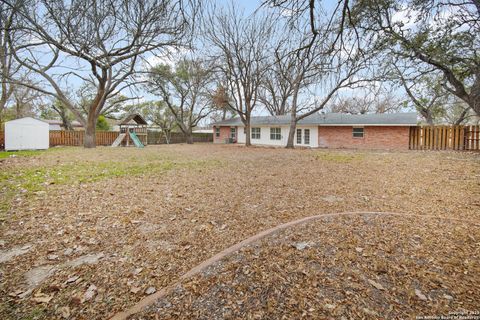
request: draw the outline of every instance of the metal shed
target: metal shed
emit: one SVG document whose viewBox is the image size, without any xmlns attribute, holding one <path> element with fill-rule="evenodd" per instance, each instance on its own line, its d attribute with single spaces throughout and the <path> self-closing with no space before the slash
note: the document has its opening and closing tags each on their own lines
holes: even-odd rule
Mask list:
<svg viewBox="0 0 480 320">
<path fill-rule="evenodd" d="M 29 117 L 9 121 L 5 123 L 5 150 L 26 150 L 49 149 L 49 123 Z"/>
</svg>

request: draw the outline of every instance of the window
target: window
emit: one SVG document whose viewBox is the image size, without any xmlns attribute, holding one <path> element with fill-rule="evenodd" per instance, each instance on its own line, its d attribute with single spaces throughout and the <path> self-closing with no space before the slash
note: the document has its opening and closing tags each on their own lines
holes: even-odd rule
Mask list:
<svg viewBox="0 0 480 320">
<path fill-rule="evenodd" d="M 220 127 L 216 127 L 215 130 L 215 135 L 217 138 L 220 137 Z"/>
<path fill-rule="evenodd" d="M 308 129 L 304 129 L 304 143 L 305 145 L 309 145 L 310 141 L 310 130 Z"/>
<path fill-rule="evenodd" d="M 296 131 L 297 135 L 297 144 L 301 144 L 302 142 L 302 131 L 301 129 L 297 129 Z"/>
<path fill-rule="evenodd" d="M 281 140 L 281 128 L 270 128 L 270 140 Z"/>
<path fill-rule="evenodd" d="M 251 128 L 251 138 L 254 139 L 260 139 L 261 135 L 261 133 L 260 135 L 261 129 L 259 128 Z"/>
<path fill-rule="evenodd" d="M 231 139 L 235 139 L 236 137 L 236 129 L 235 127 L 231 127 L 230 130 L 230 137 Z"/>
<path fill-rule="evenodd" d="M 356 138 L 363 138 L 364 136 L 364 128 L 355 128 L 354 126 L 352 133 L 353 131 L 353 137 Z"/>
</svg>

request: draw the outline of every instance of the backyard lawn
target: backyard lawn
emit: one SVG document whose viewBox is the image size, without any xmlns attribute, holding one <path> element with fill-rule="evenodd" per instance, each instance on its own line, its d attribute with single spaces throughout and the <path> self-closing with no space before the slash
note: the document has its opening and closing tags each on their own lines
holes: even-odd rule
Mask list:
<svg viewBox="0 0 480 320">
<path fill-rule="evenodd" d="M 0 319 L 105 319 L 126 310 L 162 289 L 178 282 L 171 290 L 140 313 L 130 316 L 136 319 L 214 319 L 237 318 L 260 319 L 299 318 L 410 318 L 480 311 L 480 154 L 457 152 L 406 152 L 253 148 L 226 145 L 197 144 L 150 146 L 144 149 L 99 147 L 94 150 L 79 148 L 54 148 L 44 152 L 0 153 Z M 233 252 L 220 261 L 185 279 L 179 278 L 199 264 L 225 249 L 270 228 L 301 218 L 325 214 L 325 216 L 272 233 Z M 333 215 L 341 212 L 355 212 L 347 215 Z"/>
</svg>

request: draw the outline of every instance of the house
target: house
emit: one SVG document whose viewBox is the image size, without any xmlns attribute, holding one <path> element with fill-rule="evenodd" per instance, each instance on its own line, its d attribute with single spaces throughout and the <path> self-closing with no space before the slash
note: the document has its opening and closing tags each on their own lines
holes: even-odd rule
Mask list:
<svg viewBox="0 0 480 320">
<path fill-rule="evenodd" d="M 48 123 L 49 125 L 49 130 L 52 131 L 62 130 L 66 130 L 61 120 L 43 120 L 43 121 Z M 71 123 L 73 130 L 77 131 L 81 131 L 85 129 L 84 128 L 82 124 L 79 121 L 73 120 Z"/>
<path fill-rule="evenodd" d="M 300 120 L 297 124 L 294 142 L 295 146 L 319 148 L 352 148 L 375 149 L 409 149 L 409 136 L 410 126 L 417 126 L 417 113 L 368 114 L 356 115 L 336 113 L 321 114 L 317 113 Z M 251 141 L 252 145 L 286 146 L 289 132 L 290 114 L 280 116 L 260 116 L 251 118 Z M 213 123 L 214 143 L 245 143 L 246 137 L 244 125 L 239 118 L 236 118 Z"/>
</svg>

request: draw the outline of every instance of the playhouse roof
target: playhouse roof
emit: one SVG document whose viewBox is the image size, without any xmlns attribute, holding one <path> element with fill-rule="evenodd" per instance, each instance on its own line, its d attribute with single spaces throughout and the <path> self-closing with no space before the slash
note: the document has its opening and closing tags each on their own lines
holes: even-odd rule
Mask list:
<svg viewBox="0 0 480 320">
<path fill-rule="evenodd" d="M 137 113 L 134 113 L 130 114 L 118 124 L 120 125 L 124 125 L 131 124 L 131 122 L 132 120 L 138 124 L 142 125 L 146 125 L 148 124 L 144 118 L 141 115 Z"/>
</svg>

